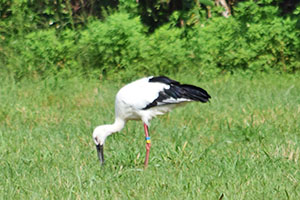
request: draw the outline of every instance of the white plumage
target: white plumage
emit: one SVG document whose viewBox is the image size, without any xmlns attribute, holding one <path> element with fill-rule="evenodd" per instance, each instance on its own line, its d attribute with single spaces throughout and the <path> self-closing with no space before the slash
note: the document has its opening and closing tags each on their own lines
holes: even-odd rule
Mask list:
<svg viewBox="0 0 300 200">
<path fill-rule="evenodd" d="M 93 133 L 94 141 L 97 147 L 99 159 L 102 164 L 104 162 L 103 151 L 103 146 L 107 137 L 108 136 L 115 132 L 119 132 L 128 120 L 142 120 L 144 124 L 146 137 L 149 139 L 146 146 L 147 150 L 145 166 L 148 164 L 147 154 L 149 157 L 150 141 L 148 133 L 148 126 L 150 121 L 153 117 L 167 113 L 176 107 L 190 101 L 196 101 L 207 102 L 210 97 L 208 93 L 201 88 L 191 85 L 181 84 L 178 82 L 163 76 L 156 77 L 150 76 L 135 81 L 126 85 L 120 89 L 116 96 L 115 103 L 115 122 L 110 125 L 97 126 Z"/>
<path fill-rule="evenodd" d="M 155 82 L 148 82 L 153 77 L 146 77 L 148 78 L 143 78 L 135 81 L 127 85 L 120 89 L 116 96 L 115 107 L 116 117 L 118 117 L 125 120 L 125 121 L 130 120 L 136 120 L 140 119 L 148 125 L 150 120 L 157 115 L 161 115 L 166 113 L 173 109 L 174 107 L 178 106 L 180 102 L 191 101 L 187 99 L 178 99 L 170 98 L 158 103 L 159 106 L 154 107 L 144 110 L 144 108 L 158 98 L 160 92 L 165 89 L 169 89 L 171 86 L 163 83 Z"/>
</svg>

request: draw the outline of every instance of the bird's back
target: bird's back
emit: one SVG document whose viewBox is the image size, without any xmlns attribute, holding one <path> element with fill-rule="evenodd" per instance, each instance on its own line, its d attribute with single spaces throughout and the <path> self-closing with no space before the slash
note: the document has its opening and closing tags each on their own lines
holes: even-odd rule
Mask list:
<svg viewBox="0 0 300 200">
<path fill-rule="evenodd" d="M 189 101 L 196 101 L 207 102 L 210 97 L 207 92 L 203 89 L 192 85 L 182 84 L 169 78 L 164 76 L 156 77 L 151 76 L 151 77 L 142 78 L 126 85 L 120 89 L 116 96 L 116 106 L 115 104 L 116 115 L 128 120 L 129 119 L 142 119 L 143 121 L 147 121 L 154 117 L 165 113 L 171 110 L 177 106 Z"/>
<path fill-rule="evenodd" d="M 156 82 L 154 83 L 149 82 L 149 78 L 151 78 L 152 77 L 147 77 L 135 81 L 126 85 L 120 89 L 116 96 L 116 100 L 120 100 L 136 109 L 143 109 L 147 105 L 157 98 L 159 94 L 158 93 L 166 88 L 170 87 L 169 86 L 165 84 Z"/>
<path fill-rule="evenodd" d="M 130 83 L 126 85 L 120 89 L 116 96 L 115 105 L 116 115 L 123 117 L 121 118 L 134 119 L 141 119 L 140 112 L 144 110 L 143 109 L 155 99 L 158 97 L 158 92 L 156 91 L 160 91 L 168 87 L 168 86 L 162 83 L 150 83 L 148 79 L 152 77 L 147 77 L 140 79 Z"/>
</svg>

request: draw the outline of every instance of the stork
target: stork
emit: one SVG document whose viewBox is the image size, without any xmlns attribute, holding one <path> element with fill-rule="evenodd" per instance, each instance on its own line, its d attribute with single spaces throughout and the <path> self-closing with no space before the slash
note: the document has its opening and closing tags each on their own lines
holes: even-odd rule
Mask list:
<svg viewBox="0 0 300 200">
<path fill-rule="evenodd" d="M 104 159 L 103 148 L 106 138 L 110 135 L 121 130 L 125 125 L 128 120 L 142 120 L 144 127 L 146 143 L 146 153 L 144 165 L 148 166 L 149 155 L 151 144 L 148 128 L 150 120 L 157 115 L 162 115 L 170 111 L 176 107 L 183 105 L 188 102 L 197 101 L 204 102 L 202 103 L 208 102 L 211 97 L 204 89 L 193 85 L 186 84 L 182 84 L 165 76 L 151 76 L 149 77 L 145 77 L 130 83 L 121 88 L 118 92 L 115 99 L 115 120 L 113 124 L 99 126 L 94 129 L 93 134 L 93 139 L 96 145 L 99 160 L 101 165 L 104 164 Z"/>
</svg>

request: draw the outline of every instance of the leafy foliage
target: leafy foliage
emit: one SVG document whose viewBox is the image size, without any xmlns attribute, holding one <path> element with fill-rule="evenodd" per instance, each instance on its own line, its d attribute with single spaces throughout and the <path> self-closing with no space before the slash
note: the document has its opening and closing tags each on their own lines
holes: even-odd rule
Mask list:
<svg viewBox="0 0 300 200">
<path fill-rule="evenodd" d="M 299 70 L 300 63 L 299 56 L 299 44 L 300 32 L 296 26 L 297 21 L 290 18 L 285 19 L 277 16 L 279 10 L 275 7 L 269 6 L 261 8 L 255 2 L 245 2 L 239 4 L 235 12 L 235 16 L 228 19 L 217 17 L 207 23 L 195 26 L 191 32 L 189 46 L 193 51 L 194 62 L 201 66 L 201 71 L 207 71 L 207 69 L 219 71 L 229 71 L 233 72 L 236 69 L 242 69 L 253 72 L 264 71 L 268 72 L 272 71 L 283 72 L 294 72 Z"/>
<path fill-rule="evenodd" d="M 188 1 L 183 4 L 171 2 L 154 2 L 150 5 L 148 1 L 142 1 L 137 5 L 136 1 L 118 1 L 118 12 L 115 7 L 104 2 L 101 11 L 103 20 L 97 19 L 98 15 L 90 18 L 79 10 L 77 17 L 84 15 L 80 23 L 74 16 L 76 0 L 69 5 L 63 0 L 61 6 L 49 1 L 42 1 L 42 8 L 31 4 L 36 1 L 1 1 L 2 9 L 1 15 L 3 19 L 0 23 L 0 32 L 4 35 L 0 36 L 0 56 L 1 72 L 6 72 L 18 78 L 26 76 L 37 77 L 46 77 L 52 74 L 62 73 L 66 75 L 73 73 L 91 75 L 129 79 L 133 77 L 151 74 L 172 74 L 186 71 L 191 72 L 198 76 L 214 76 L 220 73 L 228 72 L 233 73 L 242 69 L 248 73 L 263 72 L 269 72 L 292 73 L 300 71 L 300 52 L 299 5 L 291 15 L 282 16 L 278 1 L 266 0 L 241 2 L 233 6 L 233 16 L 227 18 L 221 17 L 222 8 L 218 7 L 211 8 L 211 18 L 207 18 L 209 1 Z M 138 14 L 148 6 L 156 10 L 148 10 L 149 17 L 159 21 L 154 25 L 149 27 L 143 25 L 146 17 Z M 82 2 L 77 5 L 94 12 L 96 3 L 83 6 Z M 168 13 L 161 13 L 165 10 L 175 11 Z M 84 26 L 80 26 L 81 22 Z"/>
<path fill-rule="evenodd" d="M 0 29 L 0 32 L 4 32 L 7 34 L 11 34 L 18 33 L 23 34 L 41 28 L 52 28 L 61 29 L 81 27 L 87 21 L 90 16 L 94 16 L 99 18 L 103 17 L 104 11 L 108 7 L 114 8 L 118 5 L 116 0 L 89 1 L 90 0 L 45 0 L 0 0 L 0 15 L 1 19 L 0 24 L 3 28 Z"/>
<path fill-rule="evenodd" d="M 147 38 L 147 46 L 142 50 L 144 54 L 143 54 L 145 61 L 147 65 L 147 72 L 157 74 L 165 74 L 178 72 L 182 68 L 186 66 L 188 61 L 187 57 L 189 52 L 185 48 L 185 39 L 181 37 L 183 34 L 183 30 L 178 28 L 171 28 L 167 25 L 165 25 L 155 31 L 152 35 Z"/>
<path fill-rule="evenodd" d="M 245 57 L 249 56 L 248 55 L 247 49 L 243 47 L 245 44 L 245 39 L 242 37 L 240 27 L 238 22 L 233 18 L 226 19 L 222 18 L 215 18 L 207 24 L 203 24 L 198 26 L 193 29 L 190 37 L 190 41 L 189 45 L 192 50 L 193 48 L 193 57 L 194 63 L 198 66 L 200 66 L 199 71 L 208 71 L 209 73 L 213 73 L 220 72 L 220 70 L 227 70 L 231 71 L 238 67 L 245 66 L 246 62 Z"/>
<path fill-rule="evenodd" d="M 93 21 L 88 24 L 86 30 L 82 31 L 78 45 L 79 50 L 77 55 L 82 65 L 89 68 L 99 69 L 103 73 L 115 72 L 125 70 L 130 70 L 139 60 L 141 52 L 140 46 L 144 44 L 145 35 L 143 35 L 143 27 L 138 18 L 129 18 L 129 14 L 117 13 L 108 17 L 104 22 L 98 21 Z"/>
<path fill-rule="evenodd" d="M 30 33 L 26 35 L 21 39 L 11 40 L 10 43 L 11 49 L 10 47 L 11 54 L 15 54 L 19 56 L 10 57 L 8 58 L 6 67 L 14 73 L 17 78 L 21 78 L 25 76 L 45 76 L 58 73 L 60 71 L 66 71 L 70 70 L 71 65 L 74 70 L 76 66 L 76 61 L 72 59 L 73 52 L 75 45 L 74 40 L 75 36 L 75 32 L 68 30 L 63 31 L 59 38 L 56 34 L 56 32 L 53 28 L 48 30 L 42 30 Z"/>
<path fill-rule="evenodd" d="M 155 74 L 164 73 L 174 73 L 181 67 L 185 65 L 187 53 L 184 47 L 185 43 L 185 40 L 181 38 L 182 34 L 182 30 L 175 28 L 171 28 L 168 26 L 164 26 L 158 29 L 151 35 L 147 37 L 144 33 L 144 30 L 139 18 L 130 18 L 128 14 L 120 13 L 116 13 L 116 14 L 109 16 L 104 22 L 94 21 L 89 24 L 87 30 L 83 31 L 79 43 L 81 62 L 86 63 L 89 67 L 98 69 L 105 74 L 118 72 L 123 78 L 134 76 L 149 73 Z"/>
</svg>

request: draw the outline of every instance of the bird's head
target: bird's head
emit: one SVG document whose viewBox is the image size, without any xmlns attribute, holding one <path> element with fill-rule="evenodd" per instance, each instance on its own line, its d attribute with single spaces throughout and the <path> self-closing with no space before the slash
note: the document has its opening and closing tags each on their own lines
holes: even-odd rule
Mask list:
<svg viewBox="0 0 300 200">
<path fill-rule="evenodd" d="M 99 126 L 94 129 L 93 134 L 93 138 L 96 145 L 104 145 L 105 141 L 107 137 L 107 136 L 111 134 L 111 132 L 108 125 L 101 125 L 103 126 Z"/>
<path fill-rule="evenodd" d="M 93 139 L 96 145 L 98 156 L 101 165 L 105 164 L 104 163 L 104 157 L 103 150 L 103 146 L 108 135 L 109 135 L 113 132 L 110 129 L 109 125 L 103 125 L 95 128 L 93 132 Z"/>
</svg>

